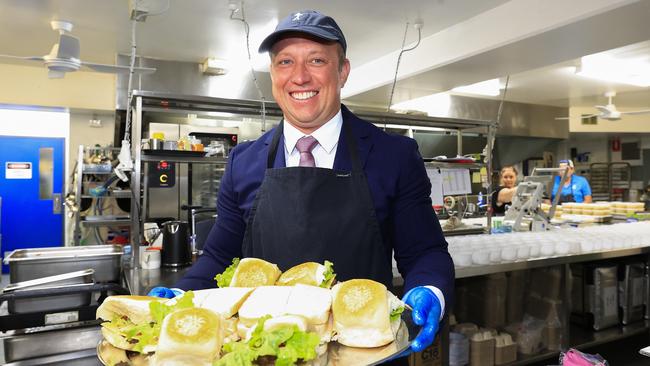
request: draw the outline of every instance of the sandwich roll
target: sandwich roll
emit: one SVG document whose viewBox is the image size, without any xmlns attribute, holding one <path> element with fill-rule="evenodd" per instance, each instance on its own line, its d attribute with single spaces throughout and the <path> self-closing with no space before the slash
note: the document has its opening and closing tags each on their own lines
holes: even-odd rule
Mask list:
<svg viewBox="0 0 650 366">
<path fill-rule="evenodd" d="M 326 260 L 324 265 L 314 262 L 308 262 L 297 265 L 282 273 L 278 279 L 275 285 L 284 286 L 288 286 L 300 284 L 322 287 L 329 289 L 335 279 L 336 275 L 333 271 L 333 264 Z"/>
<path fill-rule="evenodd" d="M 218 358 L 222 343 L 222 337 L 220 329 L 220 316 L 210 310 L 199 308 L 188 308 L 174 311 L 164 319 L 156 352 L 156 365 L 195 365 L 210 364 Z"/>
<path fill-rule="evenodd" d="M 123 295 L 121 296 L 111 296 L 105 299 L 96 311 L 96 318 L 104 320 L 101 331 L 105 340 L 115 347 L 125 350 L 135 350 L 138 345 L 139 340 L 128 339 L 126 335 L 129 329 L 141 324 L 147 324 L 154 321 L 149 309 L 149 304 L 154 301 L 161 302 L 167 300 L 155 297 Z M 155 345 L 150 344 L 142 346 L 141 352 L 146 353 L 155 351 Z"/>
<path fill-rule="evenodd" d="M 382 346 L 394 341 L 394 335 L 390 323 L 390 312 L 386 287 L 382 284 L 371 280 L 363 279 L 355 279 L 336 284 L 332 289 L 333 297 L 332 310 L 334 331 L 337 335 L 337 341 L 346 346 L 367 348 Z"/>
<path fill-rule="evenodd" d="M 240 260 L 234 272 L 232 279 L 230 283 L 230 287 L 250 287 L 269 286 L 274 284 L 280 275 L 281 272 L 277 265 L 268 262 L 257 258 L 245 258 Z"/>
</svg>

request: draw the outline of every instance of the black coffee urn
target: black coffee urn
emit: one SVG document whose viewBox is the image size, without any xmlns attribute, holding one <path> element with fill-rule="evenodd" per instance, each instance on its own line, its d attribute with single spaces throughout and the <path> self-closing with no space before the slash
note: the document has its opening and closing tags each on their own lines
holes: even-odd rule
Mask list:
<svg viewBox="0 0 650 366">
<path fill-rule="evenodd" d="M 163 242 L 161 254 L 161 258 L 162 266 L 169 267 L 180 267 L 190 265 L 192 260 L 192 256 L 188 232 L 188 223 L 185 221 L 167 221 L 162 224 L 163 238 Z"/>
</svg>

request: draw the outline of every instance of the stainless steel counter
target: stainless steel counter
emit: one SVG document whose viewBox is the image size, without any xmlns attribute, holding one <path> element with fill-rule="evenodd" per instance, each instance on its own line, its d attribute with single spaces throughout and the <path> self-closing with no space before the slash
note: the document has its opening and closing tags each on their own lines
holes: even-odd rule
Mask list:
<svg viewBox="0 0 650 366">
<path fill-rule="evenodd" d="M 123 270 L 123 276 L 126 288 L 130 291 L 132 295 L 146 295 L 153 287 L 160 286 L 171 287 L 182 278 L 185 273 L 190 267 L 189 266 L 178 269 L 162 267 L 157 269 L 133 269 L 129 267 L 125 267 Z"/>
<path fill-rule="evenodd" d="M 650 253 L 650 247 L 640 247 L 636 248 L 630 248 L 570 255 L 538 258 L 515 262 L 486 265 L 482 265 L 463 267 L 456 267 L 456 278 L 463 278 L 510 271 L 551 266 L 555 265 L 582 262 L 644 254 Z"/>
</svg>

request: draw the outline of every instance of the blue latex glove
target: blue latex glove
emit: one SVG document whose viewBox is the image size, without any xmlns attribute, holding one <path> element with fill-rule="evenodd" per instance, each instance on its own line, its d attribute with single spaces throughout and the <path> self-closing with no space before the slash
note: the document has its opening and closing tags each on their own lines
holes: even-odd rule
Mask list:
<svg viewBox="0 0 650 366">
<path fill-rule="evenodd" d="M 153 287 L 147 295 L 148 296 L 164 298 L 170 299 L 175 297 L 184 293 L 184 291 L 176 288 L 158 287 Z"/>
<path fill-rule="evenodd" d="M 403 297 L 403 301 L 413 309 L 412 314 L 413 321 L 417 325 L 422 326 L 421 332 L 411 344 L 410 349 L 413 353 L 421 351 L 432 344 L 439 329 L 439 323 L 441 312 L 441 305 L 439 300 L 432 290 L 423 286 L 419 286 L 412 289 Z"/>
</svg>

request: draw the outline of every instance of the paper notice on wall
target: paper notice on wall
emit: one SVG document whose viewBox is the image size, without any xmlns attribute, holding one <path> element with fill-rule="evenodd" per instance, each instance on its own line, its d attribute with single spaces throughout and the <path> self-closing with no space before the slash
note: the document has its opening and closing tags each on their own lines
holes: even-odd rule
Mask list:
<svg viewBox="0 0 650 366">
<path fill-rule="evenodd" d="M 5 162 L 5 179 L 32 179 L 32 162 Z"/>
<path fill-rule="evenodd" d="M 442 186 L 444 195 L 452 195 L 467 194 L 471 193 L 471 187 L 470 174 L 469 169 L 441 169 L 442 177 Z"/>
<path fill-rule="evenodd" d="M 432 200 L 433 205 L 442 206 L 443 204 L 443 179 L 441 171 L 439 168 L 427 168 L 427 174 L 430 180 L 432 186 L 431 190 L 431 194 L 430 196 Z"/>
</svg>

